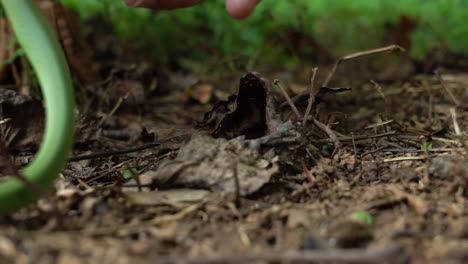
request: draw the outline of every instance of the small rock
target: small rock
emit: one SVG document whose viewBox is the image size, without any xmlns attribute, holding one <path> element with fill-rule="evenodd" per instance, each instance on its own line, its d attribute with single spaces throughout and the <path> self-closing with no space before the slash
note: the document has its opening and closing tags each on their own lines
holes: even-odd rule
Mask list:
<svg viewBox="0 0 468 264">
<path fill-rule="evenodd" d="M 456 176 L 457 177 L 468 179 L 468 162 L 460 155 L 456 155 L 444 154 L 446 155 L 441 155 L 434 158 L 430 160 L 429 170 L 430 174 L 436 177 L 444 179 L 448 179 Z"/>
</svg>

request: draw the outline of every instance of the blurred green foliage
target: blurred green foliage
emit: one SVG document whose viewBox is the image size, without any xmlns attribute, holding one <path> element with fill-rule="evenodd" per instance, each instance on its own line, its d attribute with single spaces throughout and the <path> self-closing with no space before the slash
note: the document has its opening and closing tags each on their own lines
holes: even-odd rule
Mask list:
<svg viewBox="0 0 468 264">
<path fill-rule="evenodd" d="M 377 47 L 384 44 L 389 27 L 398 25 L 401 17 L 405 16 L 416 22 L 416 28 L 410 32 L 411 44 L 411 55 L 416 59 L 423 59 L 433 49 L 442 48 L 450 52 L 468 54 L 468 29 L 464 18 L 468 11 L 468 0 L 397 0 L 393 1 L 381 0 L 367 0 L 363 1 L 347 0 L 262 0 L 252 16 L 243 21 L 235 21 L 228 16 L 224 7 L 224 0 L 205 1 L 195 8 L 155 12 L 149 10 L 129 8 L 124 5 L 123 0 L 61 0 L 68 6 L 79 13 L 84 20 L 97 16 L 102 16 L 112 24 L 118 35 L 134 44 L 146 49 L 163 60 L 186 57 L 191 58 L 201 58 L 213 54 L 220 54 L 230 56 L 258 56 L 267 57 L 274 61 L 280 61 L 299 59 L 299 54 L 311 54 L 315 52 L 312 45 L 298 47 L 290 45 L 291 32 L 299 33 L 300 38 L 307 38 L 318 43 L 332 54 L 341 55 L 350 52 Z"/>
</svg>

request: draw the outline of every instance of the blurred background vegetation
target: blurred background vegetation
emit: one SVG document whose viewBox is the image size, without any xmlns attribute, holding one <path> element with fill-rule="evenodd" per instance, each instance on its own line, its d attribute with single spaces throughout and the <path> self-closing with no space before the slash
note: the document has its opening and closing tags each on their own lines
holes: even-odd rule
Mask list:
<svg viewBox="0 0 468 264">
<path fill-rule="evenodd" d="M 225 56 L 235 56 L 260 57 L 269 62 L 292 63 L 307 56 L 318 56 L 324 52 L 334 56 L 393 43 L 402 45 L 409 49 L 412 59 L 423 60 L 435 50 L 441 50 L 448 53 L 464 55 L 468 55 L 468 29 L 465 18 L 468 13 L 468 0 L 399 0 L 395 1 L 379 0 L 356 1 L 352 0 L 297 0 L 291 1 L 263 0 L 250 18 L 240 22 L 234 20 L 227 16 L 224 6 L 224 0 L 205 1 L 197 7 L 169 12 L 165 11 L 157 12 L 126 7 L 122 0 L 61 0 L 65 5 L 78 12 L 83 20 L 88 21 L 99 17 L 110 23 L 115 31 L 121 39 L 158 57 L 160 61 L 185 58 L 202 59 L 207 55 L 218 54 Z"/>
</svg>

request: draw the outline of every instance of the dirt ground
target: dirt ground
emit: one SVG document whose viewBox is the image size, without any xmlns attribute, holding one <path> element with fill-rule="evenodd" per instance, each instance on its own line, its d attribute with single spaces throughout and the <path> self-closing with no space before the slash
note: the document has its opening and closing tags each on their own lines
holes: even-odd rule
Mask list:
<svg viewBox="0 0 468 264">
<path fill-rule="evenodd" d="M 0 263 L 248 263 L 290 263 L 303 261 L 310 263 L 468 263 L 468 173 L 467 132 L 468 72 L 462 67 L 441 68 L 441 74 L 425 73 L 402 56 L 385 54 L 343 63 L 334 75 L 329 87 L 350 87 L 352 91 L 319 90 L 332 65 L 318 65 L 313 106 L 306 124 L 301 121 L 308 104 L 307 96 L 297 101 L 299 117 L 295 115 L 278 86 L 271 84 L 278 78 L 289 95 L 308 94 L 312 65 L 306 62 L 289 71 L 261 65 L 251 68 L 262 75 L 246 75 L 246 71 L 214 71 L 211 76 L 157 68 L 147 61 L 122 57 L 125 52 L 110 51 L 102 39 L 90 61 L 100 64 L 95 73 L 99 82 L 82 81 L 76 88 L 79 111 L 77 142 L 73 156 L 48 198 L 42 199 L 35 205 L 0 219 Z M 21 114 L 26 107 L 41 108 L 32 103 L 15 105 L 9 117 L 23 120 L 16 128 L 24 131 L 7 141 L 17 166 L 24 166 L 40 143 L 40 129 L 43 119 L 41 115 L 25 118 Z M 209 122 L 199 123 L 219 100 L 226 101 Z M 238 95 L 237 101 L 228 100 L 230 94 Z M 208 69 L 216 69 L 216 64 L 207 64 Z M 263 91 L 252 97 L 254 90 Z"/>
</svg>

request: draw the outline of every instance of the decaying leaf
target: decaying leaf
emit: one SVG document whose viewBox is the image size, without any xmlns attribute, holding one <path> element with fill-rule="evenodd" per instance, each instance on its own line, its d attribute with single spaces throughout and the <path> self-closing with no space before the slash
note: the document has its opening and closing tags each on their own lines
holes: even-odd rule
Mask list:
<svg viewBox="0 0 468 264">
<path fill-rule="evenodd" d="M 256 150 L 245 147 L 245 142 L 241 139 L 234 139 L 230 140 L 222 139 L 216 139 L 203 135 L 194 135 L 190 142 L 181 148 L 176 158 L 162 163 L 154 175 L 154 186 L 162 188 L 167 187 L 181 186 L 191 188 L 195 188 L 208 189 L 214 191 L 226 193 L 233 193 L 237 192 L 236 185 L 236 177 L 239 184 L 239 193 L 242 195 L 247 195 L 256 191 L 270 180 L 271 176 L 279 170 L 275 160 L 268 160 L 262 157 Z"/>
<path fill-rule="evenodd" d="M 214 109 L 205 115 L 204 124 L 209 118 L 218 109 L 226 111 L 226 113 L 216 125 L 215 129 L 212 133 L 213 137 L 231 139 L 242 135 L 248 139 L 259 138 L 276 130 L 277 123 L 274 119 L 274 108 L 271 101 L 270 94 L 270 87 L 269 82 L 258 73 L 254 72 L 250 72 L 240 79 L 239 91 L 237 97 L 230 97 L 227 102 L 215 104 Z M 229 105 L 235 98 L 235 107 L 233 111 L 227 112 Z"/>
<path fill-rule="evenodd" d="M 231 111 L 234 107 L 237 96 L 233 95 L 230 95 L 227 100 L 221 100 L 215 103 L 210 111 L 206 112 L 203 117 L 203 120 L 197 124 L 198 129 L 199 128 L 203 128 L 207 127 L 214 128 L 218 127 L 221 121 L 222 121 L 226 114 L 230 113 Z"/>
</svg>

